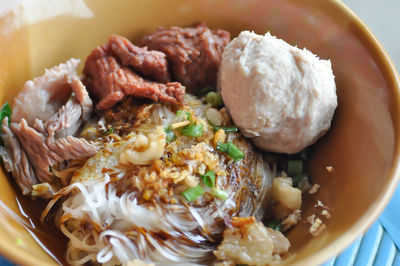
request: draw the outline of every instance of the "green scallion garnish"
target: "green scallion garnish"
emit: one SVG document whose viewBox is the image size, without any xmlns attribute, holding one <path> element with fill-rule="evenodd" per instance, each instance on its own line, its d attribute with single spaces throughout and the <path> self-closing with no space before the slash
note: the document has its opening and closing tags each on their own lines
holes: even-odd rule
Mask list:
<svg viewBox="0 0 400 266">
<path fill-rule="evenodd" d="M 301 160 L 289 160 L 288 163 L 288 176 L 294 176 L 299 175 L 303 173 L 303 161 Z"/>
<path fill-rule="evenodd" d="M 222 105 L 223 103 L 222 95 L 220 93 L 214 92 L 209 92 L 206 97 L 206 101 L 214 107 L 218 107 Z"/>
<path fill-rule="evenodd" d="M 309 179 L 308 175 L 306 174 L 298 174 L 300 175 L 296 175 L 292 177 L 293 183 L 294 186 L 297 187 L 298 187 L 298 185 L 302 179 L 307 178 L 305 179 Z"/>
<path fill-rule="evenodd" d="M 230 157 L 236 161 L 238 161 L 244 158 L 244 155 L 242 151 L 231 142 L 224 143 L 220 142 L 218 142 L 217 145 L 217 150 L 218 150 L 225 153 L 230 156 Z"/>
<path fill-rule="evenodd" d="M 9 121 L 8 121 L 10 125 L 11 120 L 10 122 L 11 113 L 12 115 L 12 110 L 7 101 L 1 108 L 0 111 L 0 124 L 1 124 L 4 118 L 7 117 L 8 117 Z"/>
<path fill-rule="evenodd" d="M 182 115 L 185 115 L 186 116 L 186 120 L 188 120 L 192 122 L 191 113 L 187 111 L 183 110 L 178 110 L 176 114 L 176 117 L 178 117 Z"/>
<path fill-rule="evenodd" d="M 225 132 L 230 133 L 238 132 L 238 128 L 234 126 L 213 126 L 213 129 L 216 131 L 220 130 L 218 129 L 223 129 Z"/>
<path fill-rule="evenodd" d="M 175 140 L 176 138 L 176 136 L 173 131 L 171 125 L 170 125 L 166 127 L 165 126 L 164 130 L 166 137 L 166 142 L 169 143 Z"/>
<path fill-rule="evenodd" d="M 212 195 L 221 199 L 224 200 L 228 199 L 229 196 L 227 192 L 214 187 L 211 188 L 211 193 Z"/>
<path fill-rule="evenodd" d="M 300 152 L 298 154 L 300 158 L 300 159 L 305 160 L 309 159 L 308 158 L 307 150 L 305 149 Z"/>
<path fill-rule="evenodd" d="M 25 247 L 26 245 L 22 238 L 17 238 L 15 242 L 16 245 L 20 247 Z"/>
<path fill-rule="evenodd" d="M 274 221 L 270 221 L 267 225 L 267 227 L 268 227 L 276 231 L 282 231 L 282 226 L 280 222 L 278 221 L 272 220 Z"/>
<path fill-rule="evenodd" d="M 203 132 L 203 125 L 200 125 L 190 124 L 186 126 L 181 130 L 182 135 L 188 136 L 191 137 L 198 137 L 202 136 Z"/>
<path fill-rule="evenodd" d="M 5 117 L 8 117 L 8 123 L 10 126 L 11 121 L 10 116 L 11 118 L 12 110 L 8 103 L 7 102 L 1 107 L 0 112 L 0 127 L 2 123 L 2 122 Z M 3 145 L 3 142 L 1 136 L 1 130 L 0 132 L 0 145 Z"/>
<path fill-rule="evenodd" d="M 204 194 L 204 191 L 202 187 L 198 185 L 190 188 L 186 190 L 181 194 L 189 201 L 193 201 Z"/>
<path fill-rule="evenodd" d="M 203 174 L 202 178 L 205 184 L 209 187 L 214 187 L 215 185 L 215 173 L 213 171 L 209 171 L 204 175 Z"/>
<path fill-rule="evenodd" d="M 111 127 L 110 129 L 102 133 L 103 136 L 106 136 L 112 134 L 114 131 L 115 130 Z"/>
<path fill-rule="evenodd" d="M 202 88 L 199 94 L 201 96 L 208 94 L 210 92 L 215 91 L 215 89 L 213 87 L 207 86 L 208 87 L 204 87 L 203 90 Z"/>
</svg>

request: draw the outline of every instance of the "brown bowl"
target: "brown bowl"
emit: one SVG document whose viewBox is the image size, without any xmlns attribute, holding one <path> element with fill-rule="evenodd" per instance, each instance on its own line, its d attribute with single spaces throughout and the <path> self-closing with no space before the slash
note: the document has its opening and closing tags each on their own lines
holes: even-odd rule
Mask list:
<svg viewBox="0 0 400 266">
<path fill-rule="evenodd" d="M 165 0 L 161 1 L 125 0 L 104 0 L 70 1 L 64 0 L 55 5 L 39 6 L 33 0 L 22 6 L 16 1 L 3 11 L 0 26 L 0 102 L 11 102 L 25 81 L 43 73 L 44 69 L 74 57 L 84 59 L 94 47 L 106 41 L 110 34 L 117 33 L 126 36 L 134 41 L 161 25 L 178 25 L 185 26 L 204 20 L 210 27 L 227 29 L 235 36 L 242 30 L 250 29 L 258 33 L 268 31 L 299 47 L 305 47 L 325 59 L 331 59 L 336 81 L 339 105 L 331 129 L 315 146 L 310 172 L 314 182 L 321 185 L 320 192 L 305 199 L 303 217 L 315 214 L 321 217 L 321 208 L 315 206 L 318 199 L 329 208 L 332 218 L 324 219 L 328 229 L 318 237 L 313 238 L 308 231 L 310 225 L 303 221 L 290 232 L 289 237 L 292 243 L 292 250 L 283 263 L 301 265 L 317 265 L 339 253 L 372 224 L 388 202 L 400 177 L 399 158 L 399 131 L 400 125 L 399 78 L 391 61 L 370 30 L 341 2 L 334 0 L 234 0 Z M 1 207 L 0 226 L 0 254 L 19 264 L 46 265 L 56 263 L 22 226 L 9 217 Z M 1 171 L 0 176 L 1 193 L 0 198 L 12 211 L 20 214 L 13 185 L 9 178 Z M 325 166 L 333 166 L 334 172 L 328 172 Z"/>
</svg>

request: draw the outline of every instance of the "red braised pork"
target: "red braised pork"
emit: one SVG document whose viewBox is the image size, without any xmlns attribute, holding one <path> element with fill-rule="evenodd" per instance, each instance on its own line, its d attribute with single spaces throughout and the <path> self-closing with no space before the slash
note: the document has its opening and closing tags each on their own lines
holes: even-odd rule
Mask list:
<svg viewBox="0 0 400 266">
<path fill-rule="evenodd" d="M 152 34 L 146 36 L 141 40 L 141 45 L 146 46 L 152 50 L 158 50 L 166 54 L 169 63 L 171 67 L 172 79 L 180 82 L 187 87 L 190 92 L 197 94 L 204 87 L 209 86 L 216 87 L 218 69 L 223 51 L 224 47 L 230 42 L 230 36 L 229 32 L 222 30 L 216 30 L 212 31 L 204 24 L 200 24 L 195 27 L 180 28 L 175 26 L 171 27 L 160 27 Z"/>
<path fill-rule="evenodd" d="M 109 40 L 109 44 L 112 51 L 120 60 L 123 66 L 129 66 L 136 71 L 145 77 L 162 83 L 166 83 L 170 81 L 170 77 L 168 69 L 168 63 L 165 54 L 161 52 L 157 51 L 148 51 L 147 47 L 141 48 L 134 45 L 127 39 L 121 36 L 116 35 L 112 35 Z"/>
<path fill-rule="evenodd" d="M 90 93 L 99 100 L 96 105 L 96 110 L 104 110 L 110 108 L 120 101 L 127 95 L 132 95 L 136 97 L 147 98 L 157 101 L 165 102 L 175 104 L 182 104 L 185 91 L 179 82 L 168 82 L 169 76 L 167 69 L 167 64 L 164 53 L 156 51 L 148 51 L 147 48 L 140 48 L 133 45 L 126 39 L 120 36 L 112 35 L 108 43 L 94 49 L 87 58 L 83 72 L 86 77 L 88 86 Z M 168 83 L 162 83 L 158 81 L 163 81 Z M 138 75 L 140 74 L 147 78 Z M 152 81 L 149 78 L 156 81 Z"/>
</svg>

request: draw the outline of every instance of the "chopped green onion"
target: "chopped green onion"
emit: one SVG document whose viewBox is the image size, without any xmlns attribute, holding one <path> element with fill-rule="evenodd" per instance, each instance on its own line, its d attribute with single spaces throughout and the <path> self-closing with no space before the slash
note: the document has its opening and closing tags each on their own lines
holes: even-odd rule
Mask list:
<svg viewBox="0 0 400 266">
<path fill-rule="evenodd" d="M 296 175 L 292 177 L 293 183 L 294 186 L 298 187 L 298 185 L 302 179 L 306 178 L 307 179 L 309 178 L 307 174 L 298 174 L 300 175 Z"/>
<path fill-rule="evenodd" d="M 303 160 L 307 160 L 308 159 L 307 150 L 305 149 L 303 150 L 299 153 L 299 157 Z"/>
<path fill-rule="evenodd" d="M 0 124 L 1 124 L 4 118 L 7 117 L 8 117 L 9 121 L 8 121 L 10 124 L 10 119 L 12 112 L 12 110 L 8 103 L 7 102 L 1 107 L 0 112 Z"/>
<path fill-rule="evenodd" d="M 217 109 L 213 108 L 209 108 L 206 112 L 205 114 L 208 121 L 212 126 L 221 126 L 222 122 L 223 122 L 223 118 L 221 114 Z"/>
<path fill-rule="evenodd" d="M 282 226 L 280 222 L 278 221 L 272 220 L 274 221 L 270 221 L 267 225 L 267 227 L 268 227 L 276 231 L 282 231 Z"/>
<path fill-rule="evenodd" d="M 220 93 L 214 92 L 209 92 L 206 97 L 206 101 L 212 105 L 213 107 L 217 107 L 222 105 L 223 103 L 222 95 Z"/>
<path fill-rule="evenodd" d="M 306 177 L 302 178 L 298 183 L 298 187 L 302 192 L 303 193 L 307 192 L 311 187 L 311 185 L 308 178 Z"/>
<path fill-rule="evenodd" d="M 202 187 L 198 185 L 190 188 L 186 190 L 181 194 L 189 201 L 193 201 L 204 194 L 204 191 Z"/>
<path fill-rule="evenodd" d="M 203 132 L 203 125 L 200 125 L 190 124 L 186 126 L 181 130 L 181 133 L 186 136 L 193 137 L 198 137 L 202 136 Z"/>
<path fill-rule="evenodd" d="M 111 126 L 111 128 L 103 133 L 101 134 L 104 136 L 106 136 L 111 134 L 115 131 L 114 130 Z"/>
<path fill-rule="evenodd" d="M 289 160 L 288 163 L 288 176 L 294 176 L 299 175 L 303 173 L 303 161 L 301 160 Z"/>
<path fill-rule="evenodd" d="M 199 95 L 202 96 L 208 94 L 210 92 L 214 91 L 216 90 L 212 87 L 208 86 L 206 87 L 205 87 L 202 89 L 201 90 Z"/>
<path fill-rule="evenodd" d="M 225 132 L 230 133 L 238 132 L 238 128 L 234 126 L 213 126 L 213 129 L 216 131 L 220 130 L 218 129 L 223 129 Z"/>
<path fill-rule="evenodd" d="M 176 136 L 173 131 L 171 125 L 170 125 L 166 127 L 165 126 L 164 130 L 166 137 L 166 142 L 169 143 L 175 140 L 176 138 Z"/>
<path fill-rule="evenodd" d="M 188 120 L 192 122 L 191 113 L 187 111 L 183 110 L 178 110 L 176 114 L 176 117 L 178 117 L 182 115 L 185 115 L 186 116 L 186 120 Z"/>
<path fill-rule="evenodd" d="M 215 185 L 215 173 L 213 171 L 209 171 L 204 175 L 203 174 L 202 178 L 205 184 L 209 187 L 214 187 Z"/>
<path fill-rule="evenodd" d="M 1 107 L 0 112 L 0 127 L 2 123 L 2 122 L 5 117 L 8 117 L 8 123 L 10 126 L 11 121 L 10 120 L 12 119 L 10 119 L 12 112 L 12 110 L 8 103 L 7 102 Z M 0 145 L 3 145 L 3 142 L 1 138 L 1 130 L 0 132 Z"/>
<path fill-rule="evenodd" d="M 224 200 L 228 199 L 229 196 L 227 192 L 214 187 L 211 188 L 211 193 L 212 195 L 221 199 Z"/>
<path fill-rule="evenodd" d="M 16 245 L 23 248 L 26 246 L 25 243 L 22 238 L 17 238 L 15 242 Z"/>
<path fill-rule="evenodd" d="M 224 143 L 220 142 L 218 142 L 217 145 L 217 150 L 218 150 L 227 154 L 236 161 L 238 161 L 244 158 L 244 155 L 241 150 L 237 147 L 231 142 Z"/>
</svg>

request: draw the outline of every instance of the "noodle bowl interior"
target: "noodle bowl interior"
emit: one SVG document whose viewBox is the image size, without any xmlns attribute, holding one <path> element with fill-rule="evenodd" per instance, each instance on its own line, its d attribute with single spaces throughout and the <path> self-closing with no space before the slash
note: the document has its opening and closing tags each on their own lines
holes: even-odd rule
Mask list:
<svg viewBox="0 0 400 266">
<path fill-rule="evenodd" d="M 204 23 L 191 27 L 161 27 L 135 45 L 122 36 L 112 35 L 108 42 L 94 49 L 86 59 L 82 78 L 75 72 L 81 61 L 73 59 L 47 70 L 44 75 L 26 82 L 22 91 L 16 98 L 12 109 L 6 103 L 1 110 L 1 134 L 3 145 L 0 150 L 4 165 L 25 197 L 42 198 L 46 203 L 41 210 L 40 218 L 41 224 L 52 223 L 68 240 L 64 251 L 65 261 L 69 264 L 137 265 L 182 263 L 208 265 L 214 263 L 224 265 L 264 265 L 278 262 L 290 253 L 290 243 L 284 235 L 302 219 L 301 210 L 303 193 L 316 193 L 318 188 L 304 172 L 311 152 L 304 150 L 288 155 L 280 155 L 261 150 L 252 144 L 251 137 L 241 133 L 250 131 L 237 126 L 217 87 L 219 70 L 224 50 L 231 41 L 230 34 L 223 30 L 210 30 Z M 323 221 L 316 216 L 308 219 L 311 234 L 317 237 L 325 228 Z M 337 104 L 336 93 L 327 113 L 330 122 Z M 319 138 L 326 131 L 326 127 L 316 134 Z M 329 218 L 330 214 L 326 209 L 324 216 Z"/>
</svg>

